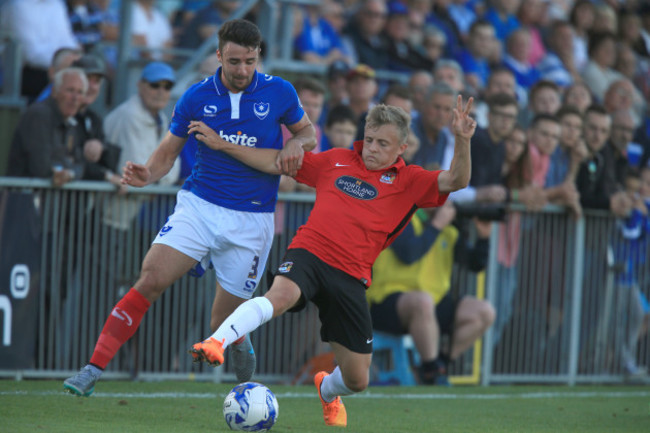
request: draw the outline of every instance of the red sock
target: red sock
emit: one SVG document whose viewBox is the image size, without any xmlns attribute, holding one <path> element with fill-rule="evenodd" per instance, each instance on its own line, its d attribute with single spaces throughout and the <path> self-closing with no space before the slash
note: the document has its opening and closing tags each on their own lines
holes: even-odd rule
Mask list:
<svg viewBox="0 0 650 433">
<path fill-rule="evenodd" d="M 100 368 L 104 369 L 120 348 L 127 340 L 133 336 L 138 328 L 142 318 L 151 304 L 143 295 L 132 287 L 129 292 L 120 300 L 114 308 L 106 321 L 98 340 L 91 358 L 90 363 Z"/>
</svg>

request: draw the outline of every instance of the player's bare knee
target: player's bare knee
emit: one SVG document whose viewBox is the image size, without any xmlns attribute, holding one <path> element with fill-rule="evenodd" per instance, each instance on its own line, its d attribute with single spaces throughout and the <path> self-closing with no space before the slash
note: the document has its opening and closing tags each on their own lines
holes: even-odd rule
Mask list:
<svg viewBox="0 0 650 433">
<path fill-rule="evenodd" d="M 165 287 L 161 287 L 161 283 L 153 270 L 143 268 L 140 277 L 136 283 L 135 287 L 139 292 L 149 300 L 152 301 L 156 300 L 164 291 Z"/>
</svg>

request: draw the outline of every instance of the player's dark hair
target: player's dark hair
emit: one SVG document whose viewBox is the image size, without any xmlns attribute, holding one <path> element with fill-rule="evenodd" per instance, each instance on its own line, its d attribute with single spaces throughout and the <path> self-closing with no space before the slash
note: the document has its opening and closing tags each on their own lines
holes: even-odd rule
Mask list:
<svg viewBox="0 0 650 433">
<path fill-rule="evenodd" d="M 349 122 L 356 126 L 357 124 L 357 114 L 347 105 L 341 104 L 332 108 L 327 115 L 326 126 L 329 127 L 337 123 Z"/>
<path fill-rule="evenodd" d="M 231 42 L 235 44 L 253 49 L 257 49 L 261 46 L 262 36 L 258 27 L 253 23 L 247 20 L 241 19 L 234 19 L 224 23 L 220 28 L 218 33 L 219 41 L 219 50 L 222 52 L 226 43 Z"/>
</svg>

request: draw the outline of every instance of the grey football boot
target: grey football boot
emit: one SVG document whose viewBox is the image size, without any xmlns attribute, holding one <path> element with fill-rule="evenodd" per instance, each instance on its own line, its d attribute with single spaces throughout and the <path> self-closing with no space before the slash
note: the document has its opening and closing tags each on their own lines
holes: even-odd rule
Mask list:
<svg viewBox="0 0 650 433">
<path fill-rule="evenodd" d="M 88 397 L 93 393 L 95 385 L 101 374 L 101 372 L 97 373 L 91 366 L 87 365 L 73 376 L 64 381 L 64 391 L 79 396 Z"/>
<path fill-rule="evenodd" d="M 234 367 L 235 373 L 239 383 L 250 381 L 254 373 L 256 366 L 256 356 L 249 335 L 247 334 L 243 342 L 239 344 L 232 344 L 228 346 L 230 362 Z"/>
</svg>

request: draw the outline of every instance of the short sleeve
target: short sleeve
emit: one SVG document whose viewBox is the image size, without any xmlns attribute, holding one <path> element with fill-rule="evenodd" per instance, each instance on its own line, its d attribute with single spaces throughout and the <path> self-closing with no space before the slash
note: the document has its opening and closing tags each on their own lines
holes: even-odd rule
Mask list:
<svg viewBox="0 0 650 433">
<path fill-rule="evenodd" d="M 176 136 L 183 138 L 188 138 L 188 126 L 191 120 L 190 101 L 190 90 L 186 91 L 177 102 L 173 110 L 170 126 L 170 132 Z"/>
<path fill-rule="evenodd" d="M 438 187 L 438 177 L 442 170 L 432 171 L 426 170 L 418 166 L 408 166 L 409 171 L 409 175 L 408 179 L 412 194 L 414 194 L 414 200 L 416 205 L 421 208 L 438 207 L 444 204 L 448 197 L 448 193 L 440 194 Z"/>
<path fill-rule="evenodd" d="M 291 125 L 298 123 L 303 117 L 305 113 L 302 107 L 295 89 L 289 82 L 283 80 L 282 98 L 285 101 L 286 107 L 280 120 L 282 124 Z"/>
<path fill-rule="evenodd" d="M 328 152 L 323 152 L 316 154 L 307 151 L 304 155 L 302 167 L 297 173 L 294 180 L 311 187 L 315 187 L 320 173 L 321 167 L 325 166 L 324 162 L 329 159 Z"/>
</svg>

